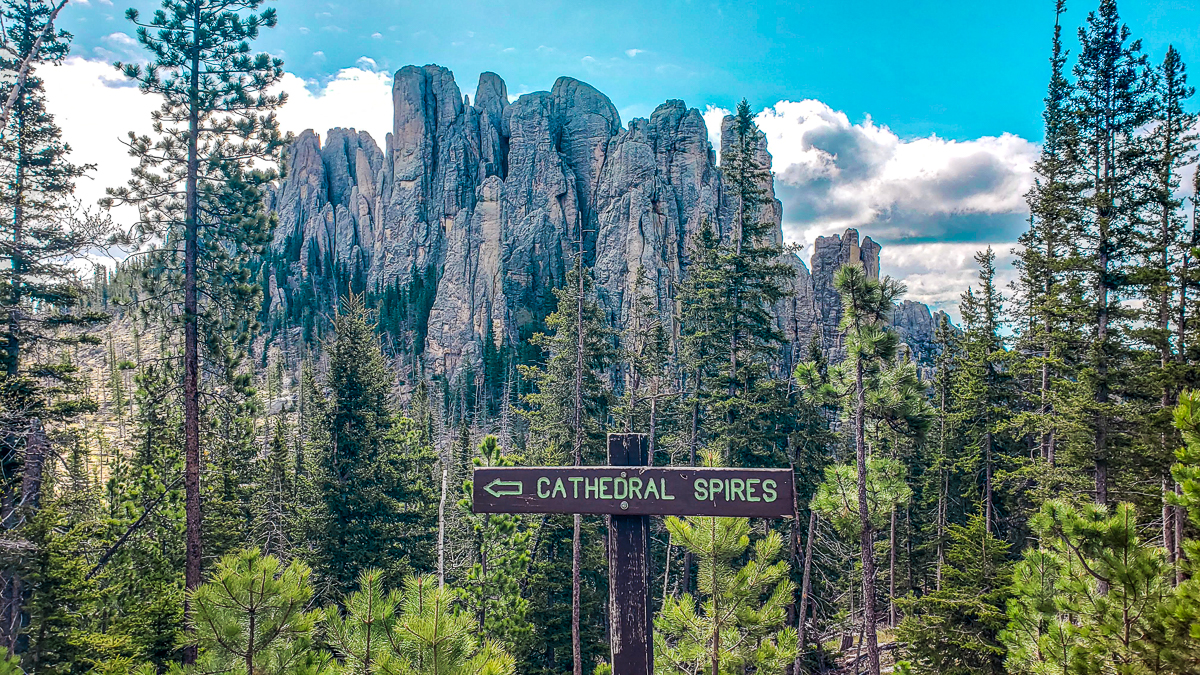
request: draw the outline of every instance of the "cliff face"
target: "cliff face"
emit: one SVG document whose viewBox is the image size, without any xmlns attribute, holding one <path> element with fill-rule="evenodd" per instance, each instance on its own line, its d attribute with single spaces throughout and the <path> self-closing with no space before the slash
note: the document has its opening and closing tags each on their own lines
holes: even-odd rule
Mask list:
<svg viewBox="0 0 1200 675">
<path fill-rule="evenodd" d="M 504 81 L 492 72 L 480 75 L 474 104 L 462 95 L 449 70 L 433 65 L 397 71 L 393 89 L 394 123 L 382 150 L 366 132 L 330 129 L 323 145 L 312 131 L 302 133 L 288 151 L 288 176 L 268 198 L 279 219 L 271 251 L 278 271 L 268 279 L 272 314 L 286 314 L 306 283 L 317 277 L 338 277 L 368 293 L 421 286 L 428 299 L 420 308 L 417 351 L 425 374 L 454 377 L 463 365 L 478 365 L 488 336 L 499 344 L 518 344 L 554 307 L 553 289 L 561 284 L 579 248 L 591 266 L 601 304 L 615 325 L 623 326 L 638 290 L 632 287 L 639 267 L 667 326 L 673 325 L 675 288 L 685 272 L 691 239 L 706 221 L 726 236 L 733 228 L 734 208 L 725 192 L 701 112 L 674 99 L 658 107 L 648 119 L 634 119 L 625 127 L 610 99 L 583 82 L 561 77 L 549 92 L 530 93 L 510 102 Z M 776 318 L 788 339 L 804 351 L 815 334 L 832 356 L 841 350 L 836 328 L 842 310 L 831 280 L 838 265 L 856 260 L 877 276 L 879 245 L 849 229 L 844 235 L 819 239 L 813 254 L 813 273 L 792 253 L 783 259 L 797 271 L 790 296 L 775 306 Z M 761 187 L 771 196 L 772 238 L 782 243 L 782 208 L 769 181 Z M 760 139 L 759 160 L 770 167 L 765 138 Z M 726 118 L 721 134 L 729 135 L 731 118 Z"/>
</svg>

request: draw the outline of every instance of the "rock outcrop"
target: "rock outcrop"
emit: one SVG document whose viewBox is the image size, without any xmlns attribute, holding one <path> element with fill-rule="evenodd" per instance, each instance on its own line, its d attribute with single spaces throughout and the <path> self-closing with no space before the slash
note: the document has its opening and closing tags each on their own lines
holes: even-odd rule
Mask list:
<svg viewBox="0 0 1200 675">
<path fill-rule="evenodd" d="M 287 152 L 288 175 L 268 197 L 279 218 L 271 253 L 276 272 L 269 279 L 271 314 L 288 314 L 288 305 L 313 278 L 367 294 L 405 293 L 421 315 L 411 320 L 415 356 L 426 374 L 454 378 L 464 365 L 478 366 L 485 352 L 485 339 L 514 346 L 526 338 L 555 306 L 554 294 L 580 251 L 592 271 L 601 305 L 616 326 L 624 325 L 637 294 L 650 293 L 667 326 L 675 314 L 675 290 L 686 271 L 690 240 L 706 222 L 727 238 L 736 222 L 736 206 L 726 193 L 701 112 L 675 99 L 662 104 L 646 119 L 633 119 L 625 126 L 611 100 L 586 83 L 563 76 L 550 91 L 525 94 L 510 102 L 505 82 L 493 72 L 480 75 L 473 105 L 461 92 L 449 70 L 433 65 L 398 70 L 393 85 L 394 124 L 381 149 L 365 131 L 330 129 L 323 145 L 311 130 L 300 135 Z M 850 229 L 843 235 L 817 239 L 811 270 L 793 253 L 782 258 L 797 271 L 788 296 L 775 307 L 776 320 L 789 341 L 805 351 L 815 335 L 834 358 L 843 350 L 836 330 L 842 309 L 831 277 L 840 264 L 856 262 L 878 276 L 880 246 Z M 925 345 L 933 320 L 927 308 L 907 304 L 896 315 L 907 340 Z M 782 208 L 768 179 L 761 187 L 771 198 L 763 217 L 771 224 L 770 238 L 782 244 Z M 765 138 L 759 138 L 758 162 L 770 168 Z M 731 117 L 720 131 L 729 137 Z M 633 288 L 641 269 L 643 288 Z"/>
</svg>

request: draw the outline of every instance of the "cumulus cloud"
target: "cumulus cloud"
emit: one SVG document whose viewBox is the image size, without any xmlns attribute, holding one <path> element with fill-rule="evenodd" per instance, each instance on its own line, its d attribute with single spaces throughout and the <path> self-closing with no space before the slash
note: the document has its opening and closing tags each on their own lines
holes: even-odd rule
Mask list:
<svg viewBox="0 0 1200 675">
<path fill-rule="evenodd" d="M 976 253 L 991 247 L 996 255 L 997 284 L 1004 293 L 1011 282 L 1017 278 L 1017 272 L 1013 266 L 1015 243 L 1001 241 L 958 243 L 943 242 L 908 244 L 901 243 L 884 246 L 881 251 L 881 271 L 903 281 L 909 289 L 904 297 L 947 311 L 956 322 L 960 319 L 958 304 L 962 293 L 969 287 L 978 285 L 978 266 L 974 259 Z"/>
<path fill-rule="evenodd" d="M 644 53 L 644 50 L 635 48 L 625 50 L 625 54 L 630 58 L 634 58 L 639 54 Z"/>
<path fill-rule="evenodd" d="M 356 67 L 343 69 L 322 86 L 316 86 L 291 73 L 285 73 L 279 88 L 288 93 L 289 102 L 278 111 L 279 120 L 284 129 L 295 133 L 311 128 L 323 136 L 328 129 L 335 127 L 351 127 L 369 132 L 382 149 L 386 133 L 392 128 L 392 103 L 391 98 L 392 76 L 388 73 L 365 68 Z"/>
<path fill-rule="evenodd" d="M 1032 183 L 1032 168 L 1039 146 L 1009 133 L 959 142 L 933 136 L 906 140 L 869 118 L 853 125 L 845 114 L 813 99 L 797 102 L 783 101 L 756 116 L 768 140 L 778 181 L 795 189 L 789 193 L 792 226 L 801 240 L 847 227 L 866 228 L 888 242 L 978 239 L 978 227 L 998 216 L 1012 225 L 1010 216 L 1023 216 L 1026 208 L 1023 195 Z"/>
<path fill-rule="evenodd" d="M 61 66 L 41 68 L 38 73 L 45 83 L 48 107 L 62 130 L 64 139 L 72 148 L 71 159 L 77 164 L 96 164 L 96 169 L 77 182 L 76 195 L 86 206 L 94 206 L 105 194 L 105 188 L 124 184 L 137 161 L 128 155 L 126 147 L 121 143 L 131 130 L 141 135 L 150 132 L 150 114 L 160 105 L 160 99 L 142 94 L 138 88 L 106 62 L 70 56 Z M 130 210 L 117 212 L 116 217 L 131 223 L 135 214 Z"/>
<path fill-rule="evenodd" d="M 853 124 L 846 114 L 816 100 L 782 101 L 758 114 L 755 119 L 766 136 L 774 163 L 777 195 L 783 203 L 785 238 L 808 247 L 818 236 L 834 234 L 852 226 L 883 244 L 882 270 L 908 282 L 909 298 L 951 309 L 962 289 L 974 279 L 974 253 L 991 243 L 997 252 L 1001 276 L 1008 274 L 1009 250 L 1025 223 L 1027 208 L 1023 196 L 1033 181 L 1032 166 L 1039 150 L 1037 144 L 1011 134 L 958 141 L 931 136 L 906 140 L 869 117 Z M 719 152 L 719 128 L 727 110 L 709 106 L 704 115 L 715 148 Z"/>
<path fill-rule="evenodd" d="M 43 68 L 38 72 L 45 82 L 49 109 L 63 130 L 63 137 L 72 149 L 72 160 L 81 164 L 96 164 L 96 170 L 77 184 L 77 198 L 91 206 L 105 194 L 105 188 L 124 184 L 136 162 L 121 143 L 131 130 L 141 134 L 150 133 L 150 114 L 162 103 L 160 98 L 144 94 L 106 62 L 70 56 L 60 67 Z M 298 132 L 311 128 L 323 135 L 330 128 L 338 126 L 368 131 L 382 147 L 385 134 L 391 130 L 391 75 L 362 68 L 342 69 L 322 86 L 314 82 L 306 82 L 292 73 L 286 73 L 277 89 L 289 93 L 289 102 L 277 113 L 284 130 Z M 119 222 L 131 223 L 136 214 L 126 208 L 114 213 Z"/>
</svg>

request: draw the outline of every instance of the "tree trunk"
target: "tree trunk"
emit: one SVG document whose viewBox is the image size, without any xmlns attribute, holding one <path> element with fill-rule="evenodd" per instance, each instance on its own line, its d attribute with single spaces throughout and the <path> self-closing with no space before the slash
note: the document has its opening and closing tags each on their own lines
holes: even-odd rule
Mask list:
<svg viewBox="0 0 1200 675">
<path fill-rule="evenodd" d="M 195 2 L 192 20 L 192 53 L 188 64 L 190 78 L 188 96 L 189 110 L 185 199 L 184 305 L 185 334 L 184 357 L 184 424 L 186 549 L 185 554 L 185 590 L 190 593 L 201 584 L 202 540 L 200 481 L 199 398 L 198 385 L 199 373 L 197 267 L 198 261 L 198 175 L 199 91 L 201 4 Z M 197 647 L 190 643 L 184 650 L 183 659 L 187 665 L 195 664 Z M 185 600 L 184 612 L 189 634 L 188 643 L 194 630 L 190 623 L 190 604 Z"/>
<path fill-rule="evenodd" d="M 889 546 L 889 627 L 895 628 L 897 621 L 897 609 L 895 600 L 896 596 L 896 581 L 895 577 L 896 565 L 896 511 L 893 505 L 890 515 Z"/>
<path fill-rule="evenodd" d="M 870 518 L 867 484 L 867 462 L 865 440 L 865 408 L 864 365 L 860 357 L 855 362 L 856 376 L 856 399 L 854 415 L 854 427 L 856 452 L 858 504 L 861 529 L 860 546 L 861 550 L 864 629 L 863 633 L 866 640 L 870 675 L 880 675 L 880 657 L 876 632 L 875 595 L 875 567 L 873 541 L 873 530 Z"/>
<path fill-rule="evenodd" d="M 0 135 L 7 126 L 7 124 L 12 110 L 24 90 L 33 62 L 37 60 L 43 43 L 46 37 L 54 32 L 54 20 L 69 0 L 61 0 L 54 7 L 47 19 L 47 23 L 33 43 L 28 53 L 23 55 L 18 70 L 16 80 L 0 112 Z"/>
<path fill-rule="evenodd" d="M 940 476 L 936 523 L 937 531 L 937 540 L 935 580 L 937 590 L 941 590 L 942 572 L 945 560 L 944 553 L 944 535 L 946 520 L 949 475 L 945 467 L 946 459 L 946 383 L 944 373 L 940 396 L 940 453 L 939 462 Z"/>
<path fill-rule="evenodd" d="M 438 519 L 438 574 L 439 588 L 444 588 L 445 582 L 445 508 L 447 488 L 447 469 L 443 466 L 441 474 L 441 490 L 439 502 Z"/>
<path fill-rule="evenodd" d="M 992 474 L 992 434 L 990 430 L 984 434 L 985 470 L 985 531 L 990 535 L 993 519 L 993 497 Z"/>
<path fill-rule="evenodd" d="M 580 227 L 578 247 L 578 268 L 576 343 L 576 366 L 574 388 L 574 466 L 580 466 L 582 462 L 583 431 L 582 427 L 583 397 L 582 383 L 583 377 L 585 339 L 583 329 L 583 316 L 584 304 L 583 233 Z M 575 513 L 573 521 L 572 560 L 572 639 L 573 675 L 583 675 L 581 639 L 581 516 Z"/>
<path fill-rule="evenodd" d="M 800 675 L 803 669 L 803 660 L 806 641 L 806 616 L 810 590 L 812 553 L 817 514 L 815 509 L 810 509 L 810 513 L 805 548 L 801 588 L 801 595 L 797 615 L 797 651 L 793 668 L 793 675 Z"/>
<path fill-rule="evenodd" d="M 1188 579 L 1185 569 L 1186 557 L 1184 553 L 1184 533 L 1187 515 L 1184 506 L 1174 506 L 1174 525 L 1173 529 L 1176 566 L 1176 585 L 1181 584 Z M 1176 496 L 1183 496 L 1180 483 L 1175 483 L 1174 488 Z"/>
<path fill-rule="evenodd" d="M 1172 570 L 1173 582 L 1177 563 L 1175 554 L 1174 535 L 1174 508 L 1169 504 L 1167 495 L 1172 491 L 1168 478 L 1164 476 L 1161 481 L 1162 501 L 1162 516 L 1163 520 L 1162 535 L 1162 540 L 1168 562 Z"/>
<path fill-rule="evenodd" d="M 42 493 L 42 489 L 47 441 L 45 434 L 39 419 L 31 420 L 28 434 L 26 438 L 26 451 L 22 479 L 20 504 L 27 513 L 35 511 L 39 506 Z"/>
<path fill-rule="evenodd" d="M 689 466 L 696 466 L 698 438 L 698 427 L 699 405 L 698 389 L 700 378 L 700 373 L 698 369 L 695 375 L 695 382 L 692 399 L 691 423 L 689 449 Z M 691 573 L 693 565 L 693 555 L 689 549 L 685 553 L 683 561 L 682 584 L 682 593 L 689 593 L 691 589 Z"/>
<path fill-rule="evenodd" d="M 710 565 L 712 578 L 712 625 L 711 648 L 711 675 L 719 675 L 720 653 L 720 629 L 721 623 L 719 619 L 720 615 L 720 595 L 718 591 L 719 587 L 717 579 L 718 573 L 716 564 Z M 713 550 L 716 550 L 715 540 L 716 536 L 716 520 L 714 517 L 711 521 L 711 532 L 713 540 Z"/>
</svg>

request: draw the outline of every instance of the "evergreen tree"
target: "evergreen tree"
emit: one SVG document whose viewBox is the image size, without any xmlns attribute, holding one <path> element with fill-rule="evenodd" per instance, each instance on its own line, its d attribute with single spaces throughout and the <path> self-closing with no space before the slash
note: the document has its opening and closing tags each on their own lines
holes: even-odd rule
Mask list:
<svg viewBox="0 0 1200 675">
<path fill-rule="evenodd" d="M 1016 566 L 1008 609 L 1009 623 L 1000 638 L 1008 652 L 1006 666 L 1009 673 L 1113 672 L 1122 673 L 1161 672 L 1162 656 L 1154 646 L 1157 629 L 1156 615 L 1170 590 L 1169 573 L 1163 550 L 1141 541 L 1132 505 L 1122 503 L 1110 512 L 1107 506 L 1092 504 L 1076 507 L 1059 500 L 1048 500 L 1030 523 L 1042 546 L 1028 550 Z"/>
<path fill-rule="evenodd" d="M 477 635 L 477 627 L 471 615 L 456 612 L 453 607 L 454 589 L 439 587 L 436 578 L 430 576 L 406 578 L 402 591 L 384 591 L 382 573 L 369 569 L 359 578 L 359 589 L 346 598 L 344 615 L 336 606 L 325 609 L 325 623 L 330 643 L 340 661 L 336 671 L 366 675 L 511 675 L 515 672 L 512 658 L 498 645 Z"/>
<path fill-rule="evenodd" d="M 1023 388 L 1026 402 L 1016 419 L 1021 428 L 1035 435 L 1040 459 L 1052 466 L 1056 463 L 1057 448 L 1068 434 L 1073 416 L 1066 415 L 1069 382 L 1078 365 L 1074 354 L 1079 338 L 1079 316 L 1084 313 L 1081 278 L 1074 270 L 1081 264 L 1078 242 L 1082 239 L 1080 215 L 1083 204 L 1085 182 L 1080 157 L 1079 123 L 1075 112 L 1074 89 L 1066 74 L 1068 54 L 1062 43 L 1062 20 L 1066 0 L 1058 0 L 1050 63 L 1051 73 L 1043 114 L 1044 141 L 1038 161 L 1034 164 L 1035 183 L 1025 197 L 1031 212 L 1030 227 L 1020 236 L 1015 265 L 1019 274 L 1016 286 L 1020 301 L 1014 304 L 1019 321 L 1015 350 L 1020 356 L 1014 366 L 1015 373 L 1031 385 Z"/>
<path fill-rule="evenodd" d="M 1077 449 L 1080 459 L 1090 459 L 1095 481 L 1095 501 L 1101 504 L 1108 503 L 1109 465 L 1128 446 L 1130 429 L 1121 422 L 1130 418 L 1127 387 L 1131 386 L 1127 333 L 1133 316 L 1124 300 L 1133 294 L 1129 275 L 1148 194 L 1142 187 L 1146 149 L 1138 131 L 1150 120 L 1146 55 L 1142 54 L 1140 40 L 1130 40 L 1130 30 L 1120 21 L 1115 0 L 1101 0 L 1098 10 L 1089 14 L 1079 33 L 1081 50 L 1075 68 L 1074 107 L 1079 126 L 1080 158 L 1090 195 L 1082 210 L 1079 238 L 1082 245 L 1089 321 L 1084 364 L 1078 378 L 1085 388 L 1076 408 L 1089 418 L 1087 443 Z"/>
<path fill-rule="evenodd" d="M 30 572 L 25 580 L 31 591 L 25 606 L 30 622 L 25 628 L 27 640 L 23 656 L 26 668 L 31 672 L 61 675 L 84 673 L 97 664 L 118 655 L 129 646 L 125 635 L 104 635 L 90 620 L 100 599 L 100 588 L 87 575 L 90 567 L 84 554 L 91 543 L 88 533 L 91 521 L 76 521 L 62 509 L 58 499 L 48 498 L 33 515 L 26 532 L 30 542 L 35 548 Z"/>
<path fill-rule="evenodd" d="M 678 675 L 704 672 L 719 675 L 748 672 L 783 674 L 796 656 L 796 632 L 786 625 L 786 609 L 795 587 L 788 577 L 788 563 L 779 559 L 783 549 L 783 538 L 773 530 L 756 542 L 748 561 L 739 566 L 750 546 L 750 524 L 746 518 L 690 517 L 684 519 L 669 517 L 665 523 L 674 541 L 693 553 L 698 563 L 698 598 L 686 593 L 679 598 L 667 596 L 655 626 L 655 674 Z"/>
<path fill-rule="evenodd" d="M 157 139 L 129 133 L 129 153 L 140 161 L 127 185 L 111 189 L 106 204 L 131 204 L 139 207 L 138 231 L 163 243 L 155 252 L 146 282 L 154 291 L 161 317 L 183 322 L 183 381 L 185 486 L 187 519 L 186 587 L 191 591 L 201 583 L 201 348 L 214 375 L 245 395 L 249 379 L 233 377 L 254 331 L 261 286 L 253 283 L 249 261 L 263 251 L 271 226 L 262 203 L 260 187 L 276 176 L 254 166 L 255 160 L 275 159 L 283 142 L 272 110 L 284 102 L 284 96 L 267 93 L 283 77 L 282 61 L 265 53 L 251 55 L 249 46 L 262 28 L 276 25 L 273 7 L 255 14 L 263 0 L 165 0 L 147 23 L 135 8 L 127 11 L 127 19 L 138 27 L 137 39 L 155 58 L 149 65 L 116 64 L 145 93 L 162 97 L 164 105 L 152 115 Z"/>
<path fill-rule="evenodd" d="M 997 456 L 1006 450 L 1005 426 L 1016 399 L 1009 370 L 1005 361 L 1007 356 L 1003 336 L 1002 297 L 995 285 L 995 255 L 990 246 L 986 251 L 977 253 L 974 260 L 980 265 L 978 290 L 970 288 L 961 296 L 960 308 L 963 318 L 964 330 L 961 342 L 963 354 L 957 366 L 957 380 L 954 386 L 956 431 L 966 436 L 966 444 L 973 456 L 968 464 L 967 473 L 984 477 L 979 501 L 984 524 L 988 532 L 994 532 L 997 525 L 995 510 L 994 481 Z"/>
<path fill-rule="evenodd" d="M 0 71 L 10 75 L 0 89 L 3 98 L 16 94 L 6 125 L 0 131 L 0 207 L 7 211 L 0 237 L 4 243 L 0 255 L 8 263 L 0 274 L 0 308 L 5 318 L 0 334 L 0 357 L 9 388 L 19 377 L 34 375 L 52 380 L 67 380 L 71 373 L 56 373 L 49 364 L 38 365 L 35 346 L 78 343 L 80 333 L 58 330 L 67 327 L 88 327 L 107 320 L 107 315 L 82 308 L 85 290 L 71 261 L 114 241 L 109 221 L 81 211 L 72 198 L 76 180 L 93 167 L 69 162 L 70 147 L 62 141 L 59 127 L 47 109 L 43 81 L 36 75 L 36 66 L 60 64 L 69 51 L 71 35 L 48 24 L 55 7 L 42 0 L 7 0 L 0 11 L 5 21 L 6 56 L 0 59 Z M 15 83 L 22 57 L 30 54 L 32 67 L 22 87 Z"/>
<path fill-rule="evenodd" d="M 686 370 L 692 374 L 698 415 L 703 415 L 703 432 L 726 451 L 730 463 L 737 466 L 785 466 L 788 461 L 786 446 L 789 416 L 786 383 L 771 377 L 771 365 L 782 351 L 784 338 L 775 323 L 771 308 L 786 295 L 785 285 L 795 274 L 794 270 L 779 259 L 783 251 L 775 229 L 775 203 L 767 197 L 764 185 L 770 185 L 771 173 L 759 145 L 764 137 L 755 124 L 747 102 L 742 100 L 732 121 L 733 142 L 722 146 L 722 168 L 737 215 L 734 233 L 716 233 L 706 221 L 693 241 L 688 268 L 679 290 L 682 349 Z"/>
<path fill-rule="evenodd" d="M 275 557 L 262 555 L 257 549 L 252 548 L 221 558 L 209 580 L 191 594 L 199 653 L 198 663 L 184 672 L 208 675 L 226 674 L 233 675 L 317 675 L 329 657 L 314 647 L 312 632 L 319 612 L 307 611 L 313 595 L 309 567 L 295 560 L 286 567 Z"/>
<path fill-rule="evenodd" d="M 845 265 L 835 274 L 835 285 L 842 297 L 844 311 L 841 328 L 847 336 L 848 366 L 852 373 L 852 402 L 845 407 L 852 416 L 850 426 L 853 433 L 856 453 L 857 495 L 860 525 L 860 551 L 862 562 L 862 576 L 865 635 L 871 675 L 880 675 L 878 640 L 876 636 L 874 534 L 868 499 L 868 464 L 866 442 L 867 391 L 871 379 L 880 372 L 883 365 L 891 362 L 896 352 L 898 341 L 895 333 L 887 328 L 889 316 L 896 299 L 904 292 L 904 287 L 888 277 L 880 281 L 869 278 L 861 266 Z"/>
<path fill-rule="evenodd" d="M 360 297 L 352 299 L 334 321 L 335 339 L 329 348 L 329 394 L 321 413 L 309 412 L 314 429 L 309 436 L 324 442 L 316 450 L 319 472 L 316 478 L 325 514 L 313 545 L 314 568 L 334 590 L 347 591 L 363 569 L 376 568 L 384 570 L 385 578 L 398 580 L 411 571 L 427 572 L 434 570 L 438 493 L 433 483 L 433 468 L 438 459 L 432 448 L 422 442 L 422 433 L 411 420 L 396 417 L 390 401 L 392 379 Z"/>
<path fill-rule="evenodd" d="M 534 335 L 530 342 L 547 354 L 544 366 L 519 365 L 521 376 L 534 386 L 524 398 L 528 409 L 522 413 L 529 423 L 529 437 L 534 440 L 531 459 L 534 464 L 560 464 L 570 461 L 575 465 L 599 463 L 604 456 L 604 434 L 611 394 L 607 381 L 608 371 L 616 355 L 615 336 L 596 300 L 590 274 L 584 269 L 581 252 L 561 289 L 554 290 L 559 305 L 544 323 L 553 334 L 539 333 Z M 575 675 L 582 675 L 582 571 L 583 525 L 581 515 L 575 514 L 572 543 L 572 646 Z"/>
<path fill-rule="evenodd" d="M 914 673 L 935 673 L 947 675 L 1004 674 L 1005 649 L 999 642 L 999 634 L 1007 625 L 1006 604 L 1011 576 L 1011 565 L 1006 561 L 1009 545 L 988 532 L 983 518 L 976 514 L 970 518 L 966 526 L 952 525 L 948 529 L 949 544 L 942 588 L 923 596 L 906 598 L 900 601 L 905 617 L 898 627 L 897 639 L 903 643 L 908 671 Z"/>
<path fill-rule="evenodd" d="M 516 653 L 516 648 L 525 644 L 530 634 L 528 614 L 529 601 L 521 595 L 520 583 L 529 565 L 531 532 L 521 526 L 519 518 L 511 514 L 475 514 L 472 510 L 472 480 L 464 483 L 464 498 L 458 502 L 466 514 L 474 535 L 476 559 L 459 588 L 461 601 L 468 613 L 476 616 L 478 633 L 505 646 L 510 653 Z M 503 453 L 495 436 L 489 435 L 481 443 L 472 464 L 477 467 L 514 466 L 517 458 Z"/>
<path fill-rule="evenodd" d="M 294 528 L 294 520 L 296 512 L 295 463 L 291 458 L 290 445 L 286 436 L 286 423 L 282 414 L 277 416 L 266 456 L 260 460 L 262 465 L 257 472 L 261 479 L 256 492 L 257 503 L 256 514 L 258 533 L 264 553 L 283 559 L 290 557 Z"/>
<path fill-rule="evenodd" d="M 106 486 L 106 537 L 109 542 L 88 573 L 104 590 L 105 605 L 98 610 L 99 620 L 111 635 L 124 635 L 131 641 L 130 657 L 160 669 L 177 659 L 183 628 L 183 578 L 185 518 L 182 489 L 183 467 L 179 400 L 166 394 L 176 387 L 177 378 L 172 359 L 143 367 L 136 377 L 133 453 L 128 463 L 118 454 Z"/>
<path fill-rule="evenodd" d="M 1139 359 L 1147 399 L 1157 398 L 1157 404 L 1142 403 L 1149 408 L 1139 414 L 1149 422 L 1139 426 L 1133 464 L 1166 482 L 1178 437 L 1172 426 L 1172 412 L 1180 388 L 1195 385 L 1195 373 L 1182 359 L 1182 338 L 1186 316 L 1180 313 L 1184 305 L 1175 298 L 1186 280 L 1181 258 L 1188 243 L 1184 239 L 1186 218 L 1179 195 L 1181 169 L 1196 160 L 1196 114 L 1187 112 L 1185 105 L 1195 92 L 1187 83 L 1186 68 L 1177 50 L 1169 46 L 1163 61 L 1154 72 L 1152 97 L 1153 115 L 1152 130 L 1145 139 L 1150 170 L 1148 180 L 1149 196 L 1138 254 L 1139 266 L 1131 275 L 1131 281 L 1139 284 L 1144 304 L 1132 334 L 1146 350 L 1153 352 L 1157 359 L 1147 356 Z"/>
</svg>

